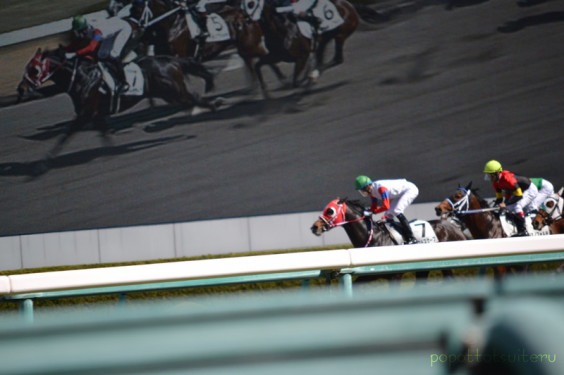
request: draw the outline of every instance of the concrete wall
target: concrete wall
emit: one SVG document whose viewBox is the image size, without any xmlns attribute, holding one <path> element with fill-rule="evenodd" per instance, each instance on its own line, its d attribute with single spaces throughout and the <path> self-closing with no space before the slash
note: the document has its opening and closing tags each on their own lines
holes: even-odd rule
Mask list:
<svg viewBox="0 0 564 375">
<path fill-rule="evenodd" d="M 314 212 L 201 221 L 179 223 L 51 233 L 4 237 L 0 237 L 0 270 L 10 270 L 53 266 L 137 261 L 220 254 L 345 245 L 350 243 L 344 229 L 336 228 L 318 237 L 314 236 L 309 229 L 322 210 Z M 406 212 L 407 219 L 434 219 L 433 208 L 437 203 L 411 205 Z"/>
</svg>

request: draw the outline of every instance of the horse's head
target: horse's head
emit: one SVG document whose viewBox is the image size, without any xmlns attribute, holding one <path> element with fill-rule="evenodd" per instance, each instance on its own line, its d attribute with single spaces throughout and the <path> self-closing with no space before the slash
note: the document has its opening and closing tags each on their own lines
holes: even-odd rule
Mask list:
<svg viewBox="0 0 564 375">
<path fill-rule="evenodd" d="M 544 210 L 539 208 L 538 212 L 532 221 L 532 225 L 535 230 L 539 230 L 543 228 L 544 226 L 549 225 L 552 219 L 550 215 Z"/>
<path fill-rule="evenodd" d="M 42 53 L 41 49 L 39 48 L 31 59 L 27 64 L 24 70 L 24 74 L 21 82 L 25 82 L 24 81 L 34 89 L 42 85 L 49 78 L 51 71 L 51 60 L 47 58 L 45 53 Z"/>
<path fill-rule="evenodd" d="M 441 217 L 441 219 L 446 219 L 447 217 L 457 213 L 457 211 L 467 210 L 469 203 L 470 195 L 472 192 L 471 188 L 472 182 L 470 182 L 465 188 L 459 185 L 457 189 L 454 193 L 438 204 L 435 208 L 436 215 Z"/>
<path fill-rule="evenodd" d="M 24 68 L 24 74 L 17 88 L 18 96 L 17 102 L 20 102 L 26 92 L 31 91 L 35 89 L 45 82 L 48 77 L 50 66 L 49 60 L 44 57 L 40 47 Z"/>
<path fill-rule="evenodd" d="M 347 206 L 344 200 L 339 199 L 335 199 L 328 204 L 323 211 L 318 220 L 313 223 L 311 230 L 314 235 L 319 236 L 324 232 L 332 228 L 345 222 L 345 218 L 346 214 Z"/>
</svg>

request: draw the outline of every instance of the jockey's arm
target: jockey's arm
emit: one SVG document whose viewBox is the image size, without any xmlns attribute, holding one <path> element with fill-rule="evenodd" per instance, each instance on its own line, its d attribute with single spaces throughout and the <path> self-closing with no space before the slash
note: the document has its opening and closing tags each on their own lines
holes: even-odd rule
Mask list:
<svg viewBox="0 0 564 375">
<path fill-rule="evenodd" d="M 102 38 L 102 34 L 99 30 L 95 30 L 92 38 L 88 44 L 87 46 L 76 51 L 77 55 L 79 56 L 83 56 L 91 54 L 94 54 L 96 50 L 101 42 Z"/>
<path fill-rule="evenodd" d="M 382 198 L 382 202 L 381 206 L 378 207 L 378 199 L 376 198 L 372 198 L 371 211 L 375 214 L 386 211 L 390 209 L 390 205 L 389 194 L 388 190 L 384 187 L 380 187 L 378 190 Z"/>
</svg>

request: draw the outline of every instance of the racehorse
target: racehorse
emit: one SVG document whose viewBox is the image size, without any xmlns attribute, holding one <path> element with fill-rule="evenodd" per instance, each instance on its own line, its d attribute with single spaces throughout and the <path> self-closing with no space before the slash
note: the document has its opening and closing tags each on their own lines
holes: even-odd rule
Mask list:
<svg viewBox="0 0 564 375">
<path fill-rule="evenodd" d="M 357 28 L 360 19 L 355 7 L 345 0 L 332 0 L 344 22 L 335 29 L 322 33 L 317 38 L 317 46 L 307 37 L 303 35 L 298 28 L 297 23 L 291 20 L 287 15 L 278 13 L 275 6 L 270 1 L 265 1 L 260 23 L 264 33 L 266 46 L 269 52 L 267 56 L 261 57 L 255 65 L 255 70 L 264 95 L 268 97 L 267 89 L 261 71 L 261 67 L 266 64 L 271 65 L 284 61 L 294 63 L 293 86 L 298 87 L 301 82 L 300 76 L 306 67 L 312 53 L 315 52 L 313 69 L 310 73 L 310 80 L 316 79 L 323 71 L 340 64 L 344 62 L 343 48 L 346 40 Z M 326 46 L 332 39 L 335 43 L 335 53 L 332 61 L 326 64 L 322 64 Z"/>
<path fill-rule="evenodd" d="M 37 88 L 50 79 L 62 92 L 66 92 L 71 98 L 75 109 L 76 117 L 54 147 L 47 155 L 48 160 L 57 155 L 66 141 L 75 133 L 92 123 L 97 131 L 100 131 L 106 140 L 108 129 L 107 119 L 111 114 L 132 107 L 144 98 L 160 98 L 171 104 L 177 104 L 190 108 L 198 106 L 212 110 L 216 110 L 216 104 L 201 98 L 196 94 L 189 91 L 184 82 L 185 74 L 208 74 L 206 70 L 202 70 L 200 64 L 190 59 L 174 58 L 170 56 L 146 57 L 137 58 L 133 61 L 138 67 L 136 78 L 138 92 L 131 96 L 126 92 L 116 98 L 110 86 L 104 79 L 104 73 L 100 64 L 88 59 L 76 59 L 72 61 L 65 59 L 65 49 L 60 45 L 58 49 L 43 51 L 39 49 L 25 67 L 24 75 L 17 89 L 19 101 L 27 90 Z"/>
<path fill-rule="evenodd" d="M 564 218 L 561 216 L 555 218 L 543 209 L 539 209 L 537 214 L 533 220 L 533 227 L 537 230 L 539 230 L 546 226 L 549 226 L 551 234 L 560 234 L 564 233 Z"/>
<path fill-rule="evenodd" d="M 183 57 L 194 57 L 201 61 L 207 61 L 211 60 L 230 47 L 236 47 L 238 54 L 240 55 L 252 76 L 254 76 L 253 59 L 269 54 L 263 44 L 263 33 L 259 23 L 249 19 L 243 10 L 239 7 L 215 5 L 214 12 L 225 21 L 225 27 L 229 30 L 221 30 L 228 33 L 229 38 L 221 41 L 207 41 L 202 45 L 191 35 L 187 22 L 192 22 L 190 13 L 184 7 L 165 0 L 149 0 L 148 4 L 153 18 L 149 23 L 157 21 L 149 27 L 155 30 L 154 40 L 158 48 L 157 52 Z M 112 0 L 107 8 L 111 10 L 111 14 L 116 14 L 127 4 L 132 0 Z M 213 28 L 223 28 L 223 23 L 215 23 Z"/>
<path fill-rule="evenodd" d="M 499 216 L 493 212 L 500 210 L 497 208 L 490 208 L 486 200 L 480 197 L 477 193 L 477 189 L 471 189 L 472 183 L 470 182 L 466 187 L 458 186 L 457 190 L 447 198 L 438 204 L 435 208 L 436 215 L 444 219 L 449 216 L 453 215 L 464 224 L 471 234 L 474 239 L 490 239 L 507 237 Z M 503 277 L 507 272 L 507 267 L 503 266 L 497 266 L 494 268 L 496 277 Z M 527 264 L 522 266 L 513 266 L 520 271 L 526 271 L 528 268 Z"/>
<path fill-rule="evenodd" d="M 314 222 L 311 228 L 312 233 L 317 236 L 321 236 L 325 232 L 337 226 L 342 226 L 346 232 L 352 244 L 355 248 L 397 245 L 383 222 L 374 222 L 371 215 L 366 217 L 364 213 L 366 209 L 362 204 L 357 201 L 345 199 L 335 199 L 327 205 L 319 219 Z M 438 220 L 434 220 L 429 222 L 439 242 L 466 240 L 466 236 L 456 226 L 449 222 Z M 422 277 L 426 273 L 417 273 L 417 278 Z M 452 277 L 452 272 L 447 270 L 446 274 Z"/>
<path fill-rule="evenodd" d="M 506 236 L 498 216 L 494 214 L 493 210 L 488 210 L 489 204 L 477 194 L 477 189 L 471 189 L 471 182 L 465 187 L 459 186 L 455 192 L 446 199 L 439 203 L 435 208 L 436 215 L 444 219 L 453 215 L 465 225 L 475 239 L 501 238 Z M 460 212 L 468 210 L 476 210 L 480 211 L 470 214 L 464 214 Z"/>
</svg>

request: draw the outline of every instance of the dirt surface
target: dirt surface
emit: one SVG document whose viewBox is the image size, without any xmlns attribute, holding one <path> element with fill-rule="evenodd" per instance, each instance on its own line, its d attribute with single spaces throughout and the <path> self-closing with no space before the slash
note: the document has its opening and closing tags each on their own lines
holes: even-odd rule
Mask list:
<svg viewBox="0 0 564 375">
<path fill-rule="evenodd" d="M 0 4 L 2 10 L 0 13 L 0 33 L 16 30 L 60 20 L 80 14 L 85 14 L 104 9 L 109 1 L 93 0 L 81 0 L 77 1 L 73 0 L 2 0 Z"/>
<path fill-rule="evenodd" d="M 195 114 L 188 110 L 150 109 L 145 101 L 130 112 L 112 119 L 116 132 L 111 138 L 112 144 L 104 144 L 95 132 L 85 130 L 70 141 L 47 173 L 35 178 L 29 171 L 45 154 L 75 115 L 70 100 L 64 95 L 0 108 L 0 229 L 4 235 L 321 210 L 328 202 L 338 196 L 359 197 L 352 187 L 357 174 L 366 174 L 375 179 L 405 177 L 418 185 L 420 193 L 416 203 L 443 200 L 460 184 L 472 182 L 485 197 L 493 193 L 481 174 L 484 163 L 491 158 L 499 159 L 506 168 L 525 175 L 546 177 L 557 187 L 563 186 L 562 148 L 564 113 L 564 48 L 564 10 L 561 2 L 552 1 L 522 8 L 512 1 L 485 1 L 446 10 L 444 5 L 422 6 L 417 12 L 375 28 L 364 28 L 355 33 L 345 45 L 345 63 L 325 73 L 311 90 L 281 90 L 277 81 L 265 70 L 273 98 L 265 101 L 259 94 L 246 96 L 241 91 L 247 84 L 242 70 L 226 70 L 217 75 L 217 90 L 211 94 L 226 97 L 226 105 L 215 113 Z M 195 89 L 201 89 L 199 80 L 192 80 Z M 290 65 L 281 66 L 289 74 Z"/>
</svg>

